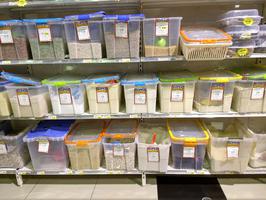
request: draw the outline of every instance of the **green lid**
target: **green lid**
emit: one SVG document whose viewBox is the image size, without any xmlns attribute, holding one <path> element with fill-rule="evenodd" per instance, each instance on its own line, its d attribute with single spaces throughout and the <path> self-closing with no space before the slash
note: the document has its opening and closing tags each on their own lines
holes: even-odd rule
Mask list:
<svg viewBox="0 0 266 200">
<path fill-rule="evenodd" d="M 241 80 L 242 78 L 242 76 L 238 74 L 234 73 L 230 71 L 224 70 L 213 70 L 211 71 L 207 71 L 198 73 L 197 75 L 199 76 L 199 80 L 208 81 L 213 81 L 222 83 L 226 83 L 230 81 L 234 81 Z"/>
<path fill-rule="evenodd" d="M 71 84 L 80 84 L 82 79 L 86 78 L 83 76 L 77 76 L 63 75 L 59 75 L 48 79 L 43 80 L 42 83 L 43 84 L 50 85 L 54 86 L 59 87 Z"/>
<path fill-rule="evenodd" d="M 263 68 L 249 67 L 236 67 L 238 68 L 234 68 L 230 71 L 232 71 L 239 74 L 243 77 L 244 80 L 266 80 L 266 70 L 261 69 Z"/>
<path fill-rule="evenodd" d="M 198 79 L 199 78 L 191 73 L 191 72 L 184 70 L 185 71 L 173 72 L 161 73 L 159 74 L 159 78 L 161 82 L 182 82 L 193 81 Z"/>
</svg>

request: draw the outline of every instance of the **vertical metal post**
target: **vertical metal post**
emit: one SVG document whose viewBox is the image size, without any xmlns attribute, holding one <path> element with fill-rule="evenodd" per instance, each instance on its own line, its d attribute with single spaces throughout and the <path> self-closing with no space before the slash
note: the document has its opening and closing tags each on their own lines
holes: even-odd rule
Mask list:
<svg viewBox="0 0 266 200">
<path fill-rule="evenodd" d="M 19 171 L 16 171 L 16 178 L 17 184 L 18 186 L 22 186 L 23 184 L 23 180 L 22 175 L 17 172 Z"/>
<path fill-rule="evenodd" d="M 142 177 L 142 186 L 145 186 L 146 184 L 146 175 L 143 171 L 141 175 Z"/>
</svg>

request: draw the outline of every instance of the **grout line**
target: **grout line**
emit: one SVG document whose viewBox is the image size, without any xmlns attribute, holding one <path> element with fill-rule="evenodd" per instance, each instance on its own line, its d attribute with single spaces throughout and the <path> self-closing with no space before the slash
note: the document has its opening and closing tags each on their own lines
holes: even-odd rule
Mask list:
<svg viewBox="0 0 266 200">
<path fill-rule="evenodd" d="M 97 184 L 98 182 L 98 177 L 99 179 L 98 175 L 93 189 L 90 199 L 91 200 L 92 200 L 93 195 Z"/>
<path fill-rule="evenodd" d="M 24 200 L 28 200 L 27 199 L 29 196 L 39 183 L 40 181 L 40 180 L 39 178 L 36 184 L 34 184 L 34 185 L 30 191 L 27 195 Z M 23 187 L 23 186 L 22 185 L 22 187 Z"/>
</svg>

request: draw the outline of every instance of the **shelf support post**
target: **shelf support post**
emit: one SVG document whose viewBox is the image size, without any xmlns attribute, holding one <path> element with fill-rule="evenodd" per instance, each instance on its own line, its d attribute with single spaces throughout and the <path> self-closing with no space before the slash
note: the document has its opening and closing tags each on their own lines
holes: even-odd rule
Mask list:
<svg viewBox="0 0 266 200">
<path fill-rule="evenodd" d="M 141 174 L 142 178 L 142 186 L 145 186 L 146 184 L 146 175 L 143 171 Z"/>
<path fill-rule="evenodd" d="M 18 186 L 22 186 L 23 184 L 23 179 L 21 173 L 20 175 L 16 169 L 16 178 L 17 184 Z"/>
</svg>

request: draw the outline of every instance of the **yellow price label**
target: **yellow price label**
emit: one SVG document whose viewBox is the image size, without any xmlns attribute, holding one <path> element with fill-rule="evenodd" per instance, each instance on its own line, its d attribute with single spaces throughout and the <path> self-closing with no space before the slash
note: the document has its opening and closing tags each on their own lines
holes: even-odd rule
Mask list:
<svg viewBox="0 0 266 200">
<path fill-rule="evenodd" d="M 247 17 L 243 19 L 243 24 L 247 26 L 249 26 L 253 25 L 254 21 L 252 18 L 248 17 Z"/>
<path fill-rule="evenodd" d="M 250 51 L 246 48 L 241 48 L 237 50 L 237 55 L 240 57 L 247 56 L 249 52 Z"/>
<path fill-rule="evenodd" d="M 23 7 L 27 5 L 27 1 L 25 0 L 18 0 L 17 3 L 18 8 L 19 7 Z"/>
</svg>

